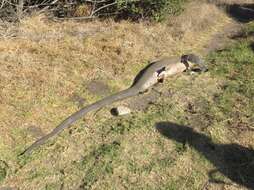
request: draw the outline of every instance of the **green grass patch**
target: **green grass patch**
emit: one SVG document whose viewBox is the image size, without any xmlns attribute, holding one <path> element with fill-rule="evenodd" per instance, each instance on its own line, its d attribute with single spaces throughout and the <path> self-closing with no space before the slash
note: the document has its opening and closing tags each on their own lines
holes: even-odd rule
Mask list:
<svg viewBox="0 0 254 190">
<path fill-rule="evenodd" d="M 6 162 L 0 160 L 0 183 L 4 180 L 7 174 L 8 164 L 7 166 Z"/>
<path fill-rule="evenodd" d="M 245 39 L 222 51 L 213 53 L 209 57 L 209 62 L 211 62 L 211 73 L 213 77 L 219 78 L 224 81 L 221 87 L 223 93 L 218 95 L 214 98 L 215 104 L 224 115 L 235 117 L 241 109 L 241 116 L 253 117 L 254 107 L 253 96 L 254 98 L 254 78 L 253 80 L 254 72 L 254 55 L 253 50 L 251 47 L 251 41 Z M 254 31 L 253 27 L 251 31 Z"/>
<path fill-rule="evenodd" d="M 78 169 L 81 170 L 85 171 L 85 174 L 82 181 L 82 184 L 79 186 L 84 189 L 90 189 L 93 184 L 98 180 L 99 180 L 101 176 L 108 175 L 112 174 L 113 170 L 113 162 L 118 155 L 118 153 L 120 146 L 119 142 L 115 141 L 109 144 L 103 144 L 83 158 L 82 161 L 76 164 Z"/>
</svg>

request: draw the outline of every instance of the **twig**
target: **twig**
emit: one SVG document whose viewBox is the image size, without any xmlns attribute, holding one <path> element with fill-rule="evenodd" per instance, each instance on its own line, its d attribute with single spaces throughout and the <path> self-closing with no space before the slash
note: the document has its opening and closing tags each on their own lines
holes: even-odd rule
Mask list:
<svg viewBox="0 0 254 190">
<path fill-rule="evenodd" d="M 18 20 L 20 20 L 23 14 L 24 4 L 24 0 L 19 0 L 18 3 L 17 10 L 17 14 Z"/>
<path fill-rule="evenodd" d="M 2 0 L 0 8 L 1 10 L 4 6 L 6 1 L 4 0 Z"/>
<path fill-rule="evenodd" d="M 96 13 L 103 9 L 113 5 L 117 4 L 117 2 L 114 2 L 103 6 L 99 8 L 93 12 L 92 12 L 90 16 L 92 16 Z"/>
<path fill-rule="evenodd" d="M 49 3 L 51 4 L 45 7 L 41 10 L 38 12 L 40 13 L 44 11 L 50 7 L 51 6 L 57 3 L 59 0 L 55 0 L 51 3 Z"/>
<path fill-rule="evenodd" d="M 85 2 L 94 3 L 103 3 L 108 1 L 106 0 L 99 0 L 101 1 L 93 0 L 85 0 Z"/>
<path fill-rule="evenodd" d="M 207 181 L 206 182 L 202 187 L 201 190 L 206 190 L 210 182 L 209 180 Z"/>
<path fill-rule="evenodd" d="M 83 16 L 81 17 L 75 17 L 61 18 L 53 18 L 53 20 L 86 20 L 98 18 L 99 17 L 93 16 L 94 17 L 88 16 Z"/>
</svg>

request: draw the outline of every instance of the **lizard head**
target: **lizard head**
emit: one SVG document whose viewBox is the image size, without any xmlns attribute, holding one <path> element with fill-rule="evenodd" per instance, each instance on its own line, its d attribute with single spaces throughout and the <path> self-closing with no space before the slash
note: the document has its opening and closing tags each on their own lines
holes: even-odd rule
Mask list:
<svg viewBox="0 0 254 190">
<path fill-rule="evenodd" d="M 198 56 L 194 54 L 184 54 L 186 55 L 182 55 L 181 58 L 181 63 L 186 64 L 184 65 L 188 68 L 186 69 L 192 68 L 196 66 L 199 66 L 201 70 L 202 71 L 206 71 L 208 70 L 204 63 L 204 61 Z"/>
</svg>

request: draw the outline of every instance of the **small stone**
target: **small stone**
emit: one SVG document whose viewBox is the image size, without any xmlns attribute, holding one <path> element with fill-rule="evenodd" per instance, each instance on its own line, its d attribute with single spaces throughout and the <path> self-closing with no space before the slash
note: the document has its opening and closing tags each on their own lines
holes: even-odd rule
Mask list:
<svg viewBox="0 0 254 190">
<path fill-rule="evenodd" d="M 128 107 L 122 106 L 118 106 L 118 107 L 111 109 L 111 114 L 115 116 L 117 116 L 126 115 L 131 113 L 131 111 Z"/>
</svg>

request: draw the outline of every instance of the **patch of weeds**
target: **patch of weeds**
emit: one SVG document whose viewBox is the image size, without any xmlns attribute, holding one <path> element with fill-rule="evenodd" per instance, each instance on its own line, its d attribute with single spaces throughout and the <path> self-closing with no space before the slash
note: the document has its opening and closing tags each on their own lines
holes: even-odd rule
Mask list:
<svg viewBox="0 0 254 190">
<path fill-rule="evenodd" d="M 49 172 L 46 168 L 39 168 L 41 169 L 33 168 L 35 169 L 31 169 L 29 172 L 28 177 L 27 175 L 26 179 L 31 182 L 32 181 L 35 179 L 42 179 L 46 177 L 47 175 L 48 177 L 50 173 Z M 45 185 L 47 185 L 46 183 Z"/>
<path fill-rule="evenodd" d="M 6 162 L 1 160 L 0 161 L 0 183 L 4 180 L 7 174 L 8 166 Z"/>
<path fill-rule="evenodd" d="M 172 156 L 168 156 L 168 157 L 161 159 L 157 159 L 156 161 L 160 167 L 161 168 L 163 169 L 164 167 L 164 169 L 172 166 L 176 159 L 172 158 Z"/>
<path fill-rule="evenodd" d="M 208 155 L 213 155 L 217 153 L 216 146 L 213 144 L 208 142 L 204 142 L 206 141 L 201 139 L 199 141 L 198 139 L 199 147 L 205 154 L 201 153 L 199 150 L 195 149 L 192 146 L 192 153 L 193 153 L 192 155 L 194 158 L 199 164 L 200 165 L 209 165 L 211 162 L 207 158 L 206 154 Z"/>
<path fill-rule="evenodd" d="M 254 33 L 254 22 L 249 22 L 251 23 L 248 23 L 245 29 L 245 33 L 248 34 L 245 36 L 248 36 Z"/>
<path fill-rule="evenodd" d="M 15 127 L 17 128 L 13 128 L 11 131 L 12 136 L 16 137 L 15 138 L 15 141 L 20 143 L 16 143 L 15 145 L 15 149 L 14 150 L 16 154 L 17 155 L 21 154 L 25 149 L 28 145 L 25 145 L 25 144 L 28 134 L 27 135 L 28 131 L 27 130 L 23 130 L 23 129 L 19 127 L 20 128 Z M 27 159 L 29 157 L 27 156 L 18 156 L 18 161 L 20 161 L 24 163 L 23 161 Z M 22 163 L 21 165 L 23 165 Z"/>
<path fill-rule="evenodd" d="M 214 99 L 214 103 L 213 107 L 219 112 L 220 112 L 224 119 L 228 119 L 231 121 L 249 121 L 251 124 L 250 120 L 254 111 L 254 104 L 253 100 L 254 94 L 254 82 L 253 78 L 254 74 L 254 55 L 253 51 L 250 46 L 250 41 L 246 38 L 245 40 L 241 40 L 232 46 L 226 49 L 219 52 L 212 53 L 208 59 L 214 64 L 211 68 L 211 72 L 212 76 L 221 79 L 224 83 L 221 87 L 221 93 L 216 95 Z M 250 27 L 249 31 L 254 31 L 254 27 Z M 230 125 L 233 122 L 229 122 Z"/>
<path fill-rule="evenodd" d="M 203 97 L 199 97 L 194 99 L 193 103 L 189 103 L 187 107 L 184 111 L 185 111 L 185 114 L 188 119 L 188 124 L 194 128 L 195 128 L 199 129 L 203 131 L 208 127 L 212 125 L 216 116 L 216 111 L 213 106 L 214 102 L 208 101 L 207 98 Z"/>
<path fill-rule="evenodd" d="M 206 173 L 203 173 L 204 167 L 204 165 L 200 164 L 198 164 L 202 167 L 198 168 L 200 167 L 195 167 L 192 171 L 188 176 L 189 176 L 188 180 L 186 182 L 185 186 L 188 190 L 188 187 L 192 187 L 192 189 L 201 189 L 201 186 L 204 186 L 200 184 L 200 182 L 205 181 L 206 177 Z"/>
<path fill-rule="evenodd" d="M 176 145 L 175 151 L 180 155 L 184 155 L 182 154 L 187 151 L 187 147 L 186 147 L 185 143 L 182 143 L 176 142 L 175 146 Z"/>
<path fill-rule="evenodd" d="M 152 111 L 156 111 L 156 114 L 159 116 L 164 116 L 170 112 L 173 108 L 173 105 L 168 103 L 165 101 L 165 102 L 158 104 L 156 104 L 152 107 L 151 108 Z"/>
<path fill-rule="evenodd" d="M 106 156 L 112 159 L 113 158 L 117 155 L 117 150 L 119 149 L 120 145 L 120 143 L 116 141 L 115 141 L 110 144 L 103 144 L 96 150 L 92 153 L 95 158 L 98 158 L 102 156 Z"/>
<path fill-rule="evenodd" d="M 136 163 L 132 161 L 128 161 L 127 170 L 131 172 L 132 173 L 138 173 L 139 169 L 140 170 L 136 164 L 134 164 Z"/>
<path fill-rule="evenodd" d="M 156 164 L 157 163 L 151 162 L 150 163 L 143 166 L 142 165 L 141 171 L 145 172 L 146 173 L 150 173 L 153 169 Z"/>
<path fill-rule="evenodd" d="M 110 175 L 113 173 L 113 163 L 117 157 L 120 146 L 120 142 L 115 141 L 109 144 L 104 144 L 100 145 L 97 149 L 93 151 L 89 154 L 83 158 L 83 159 L 77 166 L 79 170 L 84 170 L 85 173 L 83 179 L 81 183 L 80 188 L 85 189 L 90 189 L 92 186 L 101 176 Z"/>
<path fill-rule="evenodd" d="M 209 180 L 214 183 L 217 183 L 226 184 L 226 180 L 225 176 L 221 174 L 218 170 L 214 169 L 216 170 L 211 170 L 209 173 L 209 178 L 210 178 Z"/>
<path fill-rule="evenodd" d="M 116 134 L 123 135 L 131 131 L 131 130 L 135 130 L 145 126 L 152 126 L 155 120 L 158 120 L 159 118 L 163 118 L 169 114 L 170 112 L 169 113 L 170 106 L 167 105 L 163 106 L 156 105 L 154 106 L 150 106 L 146 111 L 146 113 L 137 113 L 134 115 L 129 117 L 121 118 L 117 118 L 111 119 L 105 122 L 103 125 L 107 126 L 111 126 L 110 127 L 109 131 L 106 132 L 107 135 L 114 133 Z"/>
<path fill-rule="evenodd" d="M 19 165 L 20 169 L 21 168 L 31 161 L 32 159 L 31 155 L 22 155 L 17 157 L 17 161 Z"/>
<path fill-rule="evenodd" d="M 130 161 L 132 160 L 128 161 L 127 168 L 128 171 L 133 174 L 136 174 L 149 173 L 156 167 L 157 163 L 152 161 L 153 162 L 150 162 L 142 166 L 138 165 L 135 161 Z"/>
<path fill-rule="evenodd" d="M 179 190 L 179 184 L 177 182 L 173 181 L 170 181 L 168 182 L 159 189 L 175 190 Z"/>
<path fill-rule="evenodd" d="M 121 118 L 118 120 L 114 119 L 113 121 L 111 120 L 108 122 L 106 123 L 110 123 L 110 131 L 107 133 L 116 133 L 121 135 L 126 134 L 124 133 L 130 131 L 133 126 L 133 122 L 130 122 L 130 121 L 123 118 Z"/>
<path fill-rule="evenodd" d="M 55 184 L 51 183 L 53 184 L 48 184 L 45 186 L 45 190 L 50 190 L 61 189 L 59 186 L 59 184 Z"/>
</svg>

